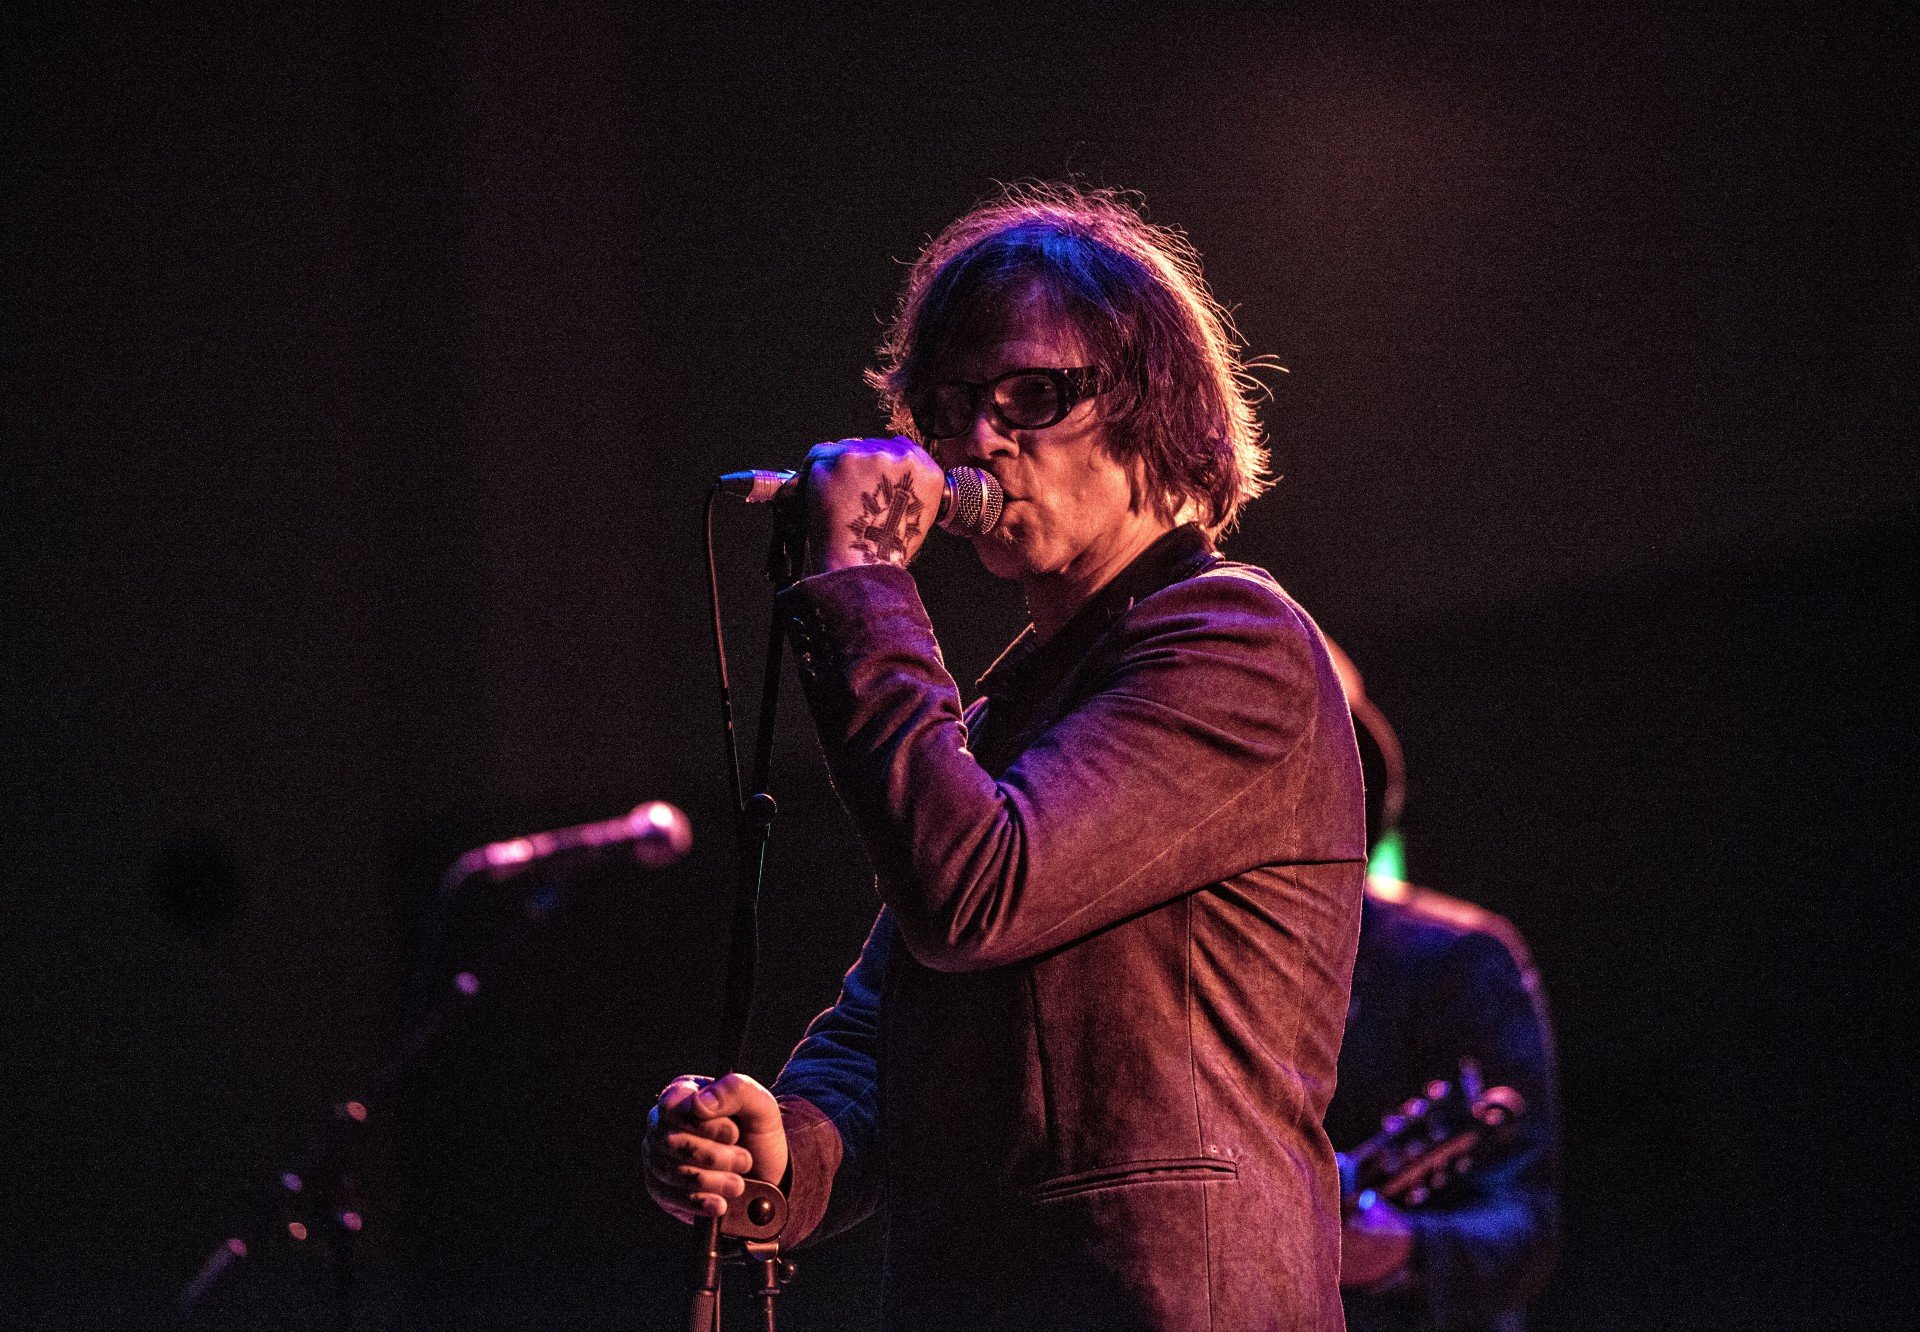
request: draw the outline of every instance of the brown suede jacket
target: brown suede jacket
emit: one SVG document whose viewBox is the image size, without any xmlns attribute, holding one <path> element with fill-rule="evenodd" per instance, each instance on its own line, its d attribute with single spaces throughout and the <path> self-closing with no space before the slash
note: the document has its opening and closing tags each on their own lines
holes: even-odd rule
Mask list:
<svg viewBox="0 0 1920 1332">
<path fill-rule="evenodd" d="M 870 852 L 885 906 L 835 1005 L 813 1022 L 776 1083 L 792 1147 L 788 1245 L 833 1233 L 883 1206 L 887 1217 L 883 1305 L 888 1329 L 1340 1329 L 1338 1174 L 1321 1121 L 1333 1088 L 1363 895 L 1364 819 L 1360 767 L 1345 698 L 1315 625 L 1263 570 L 1224 562 L 1191 525 L 1162 537 L 1043 646 L 1024 634 L 982 682 L 986 696 L 964 715 L 909 573 L 884 565 L 808 577 L 779 594 L 834 780 Z"/>
</svg>

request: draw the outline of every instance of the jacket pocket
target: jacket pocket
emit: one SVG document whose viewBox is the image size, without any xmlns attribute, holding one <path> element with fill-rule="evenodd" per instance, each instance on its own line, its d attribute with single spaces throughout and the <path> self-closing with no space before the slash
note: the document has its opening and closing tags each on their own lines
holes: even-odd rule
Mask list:
<svg viewBox="0 0 1920 1332">
<path fill-rule="evenodd" d="M 1026 1191 L 1027 1202 L 1042 1205 L 1101 1191 L 1164 1183 L 1237 1183 L 1238 1169 L 1234 1162 L 1213 1156 L 1195 1156 L 1130 1162 L 1050 1178 Z"/>
</svg>

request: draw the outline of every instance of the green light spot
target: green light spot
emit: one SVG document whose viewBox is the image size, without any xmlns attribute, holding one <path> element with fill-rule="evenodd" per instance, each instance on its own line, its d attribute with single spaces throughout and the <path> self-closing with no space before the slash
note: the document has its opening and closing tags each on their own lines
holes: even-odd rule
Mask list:
<svg viewBox="0 0 1920 1332">
<path fill-rule="evenodd" d="M 1390 829 L 1376 842 L 1368 867 L 1369 875 L 1405 882 L 1406 876 L 1404 844 L 1398 829 Z"/>
</svg>

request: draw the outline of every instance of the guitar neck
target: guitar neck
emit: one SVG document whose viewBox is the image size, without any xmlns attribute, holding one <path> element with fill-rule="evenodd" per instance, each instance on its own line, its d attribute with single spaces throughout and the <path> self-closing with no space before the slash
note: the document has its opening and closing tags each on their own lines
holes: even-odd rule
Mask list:
<svg viewBox="0 0 1920 1332">
<path fill-rule="evenodd" d="M 1349 1155 L 1343 1177 L 1351 1192 L 1342 1202 L 1350 1210 L 1365 1192 L 1402 1207 L 1419 1207 L 1441 1188 L 1463 1176 L 1505 1145 L 1526 1109 L 1524 1098 L 1510 1087 L 1481 1088 L 1476 1070 L 1465 1060 L 1459 1083 L 1432 1082 L 1422 1097 L 1413 1098 L 1383 1120 L 1381 1131 Z"/>
</svg>

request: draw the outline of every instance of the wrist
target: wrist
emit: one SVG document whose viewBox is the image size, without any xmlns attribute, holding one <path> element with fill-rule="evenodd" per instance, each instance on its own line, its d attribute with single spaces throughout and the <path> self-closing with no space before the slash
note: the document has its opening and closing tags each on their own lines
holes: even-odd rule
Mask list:
<svg viewBox="0 0 1920 1332">
<path fill-rule="evenodd" d="M 879 565 L 890 565 L 894 567 L 906 567 L 907 561 L 902 558 L 877 558 L 867 549 L 848 541 L 833 540 L 810 543 L 805 569 L 807 575 L 838 571 L 842 569 L 871 567 Z"/>
</svg>

